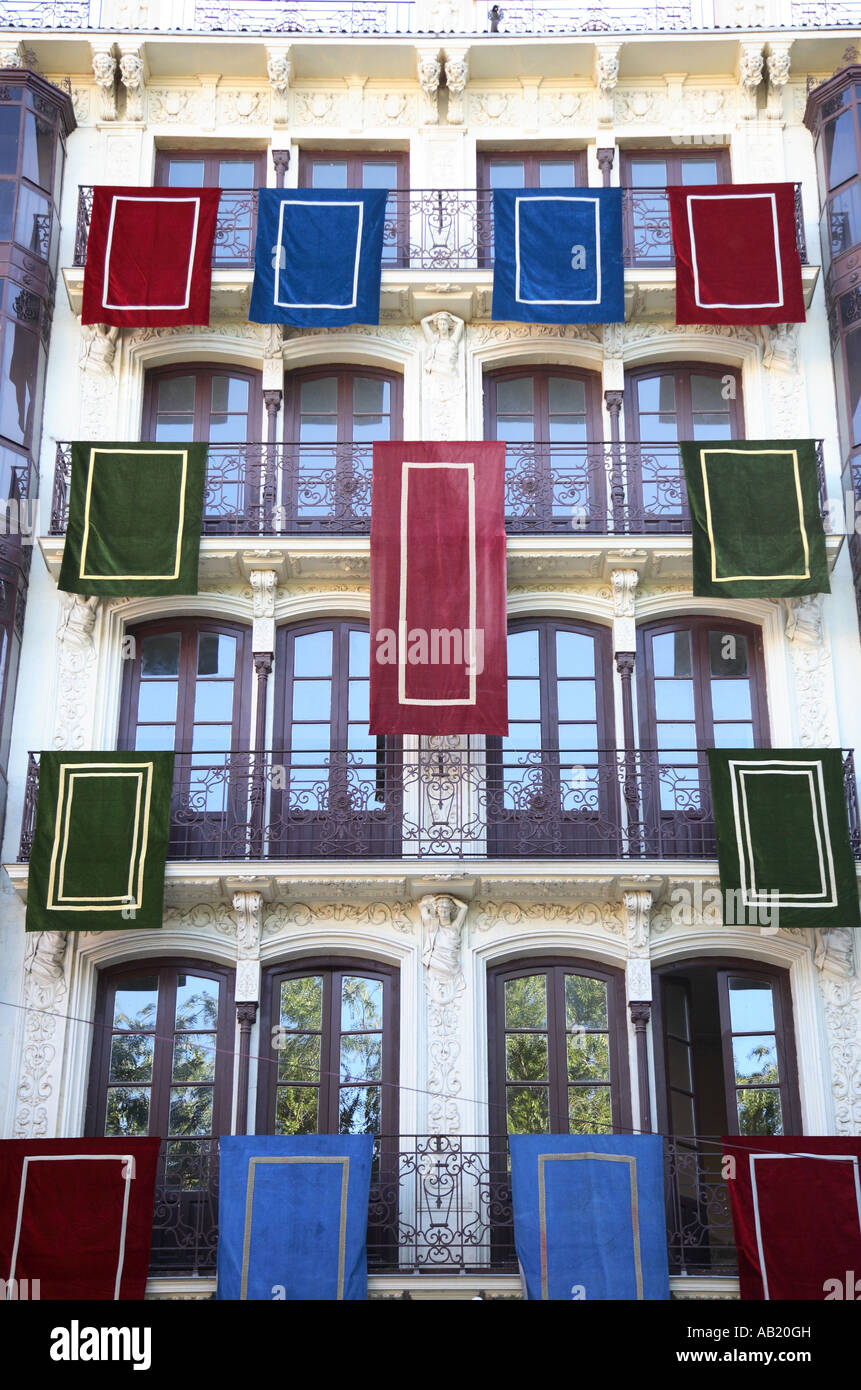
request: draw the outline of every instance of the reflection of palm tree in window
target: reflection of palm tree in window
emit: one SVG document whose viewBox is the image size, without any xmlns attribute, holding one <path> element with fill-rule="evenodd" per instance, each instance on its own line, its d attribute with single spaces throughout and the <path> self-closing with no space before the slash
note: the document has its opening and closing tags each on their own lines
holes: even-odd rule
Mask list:
<svg viewBox="0 0 861 1390">
<path fill-rule="evenodd" d="M 743 1080 L 746 1084 L 744 1089 L 737 1091 L 738 1104 L 739 1132 L 743 1135 L 778 1135 L 783 1131 L 777 1062 L 773 1042 L 752 1045 L 747 1054 L 747 1059 L 750 1064 L 757 1062 L 764 1063 L 757 1072 L 752 1065 L 747 1066 L 744 1077 L 737 1076 L 737 1081 Z"/>
</svg>

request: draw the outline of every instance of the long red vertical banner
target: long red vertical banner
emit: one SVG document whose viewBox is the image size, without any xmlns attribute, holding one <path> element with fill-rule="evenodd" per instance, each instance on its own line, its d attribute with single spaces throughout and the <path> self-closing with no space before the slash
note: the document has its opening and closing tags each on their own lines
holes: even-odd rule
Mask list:
<svg viewBox="0 0 861 1390">
<path fill-rule="evenodd" d="M 504 734 L 508 733 L 506 631 L 506 544 L 504 518 L 505 445 L 501 443 L 412 443 L 399 441 L 374 444 L 371 537 L 371 639 L 370 728 L 371 734 Z"/>
</svg>

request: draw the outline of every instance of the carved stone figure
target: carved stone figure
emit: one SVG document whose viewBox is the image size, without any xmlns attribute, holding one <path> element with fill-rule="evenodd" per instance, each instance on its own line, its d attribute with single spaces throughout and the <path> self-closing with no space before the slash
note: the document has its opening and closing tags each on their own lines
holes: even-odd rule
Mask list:
<svg viewBox="0 0 861 1390">
<path fill-rule="evenodd" d="M 110 326 L 99 324 L 82 326 L 82 340 L 79 364 L 82 369 L 105 375 L 113 375 L 117 345 L 120 331 L 118 326 Z"/>
<path fill-rule="evenodd" d="M 24 966 L 25 974 L 30 976 L 34 984 L 48 990 L 63 978 L 67 935 L 66 931 L 42 931 L 28 934 L 26 948 Z"/>
<path fill-rule="evenodd" d="M 438 93 L 441 75 L 441 64 L 438 58 L 430 55 L 420 55 L 418 59 L 417 72 L 419 84 L 425 97 L 425 124 L 437 124 L 439 119 L 438 106 Z"/>
<path fill-rule="evenodd" d="M 427 316 L 421 320 L 422 333 L 428 346 L 425 355 L 425 371 L 430 372 L 438 372 L 452 376 L 458 372 L 460 345 L 464 330 L 464 320 L 445 311 Z"/>
<path fill-rule="evenodd" d="M 816 928 L 814 932 L 814 963 L 819 970 L 827 970 L 838 975 L 849 976 L 853 973 L 854 957 L 854 935 L 852 929 L 842 928 Z"/>
<path fill-rule="evenodd" d="M 105 121 L 113 121 L 117 117 L 115 79 L 117 64 L 111 53 L 104 51 L 95 51 L 92 56 L 93 72 L 96 83 L 100 90 L 101 96 L 101 119 Z"/>
<path fill-rule="evenodd" d="M 126 53 L 121 56 L 119 65 L 121 81 L 126 90 L 126 117 L 130 120 L 143 120 L 143 76 L 144 72 L 143 61 L 138 53 Z"/>
<path fill-rule="evenodd" d="M 424 938 L 422 956 L 423 963 L 428 971 L 447 980 L 454 980 L 461 971 L 461 932 L 468 908 L 467 904 L 448 895 L 425 895 L 420 901 L 419 910 L 424 929 Z"/>
</svg>

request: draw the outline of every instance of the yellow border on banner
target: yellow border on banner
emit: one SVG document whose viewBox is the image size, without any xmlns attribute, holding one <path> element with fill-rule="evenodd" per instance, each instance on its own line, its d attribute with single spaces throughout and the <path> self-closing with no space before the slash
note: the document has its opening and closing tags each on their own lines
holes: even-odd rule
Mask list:
<svg viewBox="0 0 861 1390">
<path fill-rule="evenodd" d="M 143 879 L 147 848 L 154 763 L 148 762 L 131 765 L 114 763 L 60 764 L 54 837 L 51 855 L 45 910 L 72 911 L 115 911 L 121 907 L 140 908 L 143 903 Z M 111 780 L 130 777 L 137 778 L 134 823 L 129 864 L 128 890 L 125 896 L 95 897 L 83 898 L 64 895 L 63 891 L 75 779 L 96 778 Z M 135 852 L 139 833 L 141 837 L 139 849 Z"/>
<path fill-rule="evenodd" d="M 631 1212 L 636 1284 L 638 1301 L 644 1301 L 644 1291 L 639 1224 L 636 1157 L 585 1151 L 576 1153 L 551 1153 L 538 1155 L 539 1214 L 540 1238 L 541 1292 L 541 1299 L 549 1301 L 548 1276 L 546 1206 L 545 1163 L 551 1161 L 575 1161 L 592 1159 L 598 1161 L 620 1162 L 628 1166 L 631 1189 Z"/>
<path fill-rule="evenodd" d="M 712 449 L 700 449 L 700 460 L 704 491 L 708 535 L 711 552 L 711 578 L 714 583 L 741 581 L 793 580 L 810 578 L 810 558 L 808 538 L 804 522 L 803 502 L 797 450 L 763 449 L 755 451 L 723 447 Z M 711 453 L 720 454 L 730 453 L 751 457 L 755 452 L 763 454 L 784 455 L 792 459 L 800 528 L 806 566 L 802 573 L 777 574 L 748 574 L 718 576 L 715 540 L 713 530 L 706 461 L 706 456 Z"/>
<path fill-rule="evenodd" d="M 188 450 L 153 450 L 116 448 L 108 449 L 93 447 L 90 451 L 88 466 L 79 578 L 99 581 L 114 580 L 174 580 L 179 578 L 185 509 L 185 500 L 188 466 Z M 92 487 L 96 454 L 114 455 L 119 454 L 134 454 L 139 457 L 147 455 L 164 458 L 172 455 L 182 459 L 180 486 L 180 495 L 176 550 L 174 568 L 171 573 L 144 574 L 93 574 L 86 571 L 86 555 L 89 537 Z"/>
<path fill-rule="evenodd" d="M 243 1238 L 240 1299 L 247 1301 L 247 1296 L 255 1172 L 257 1164 L 340 1164 L 342 1169 L 341 1201 L 340 1210 L 337 1289 L 336 1300 L 344 1301 L 347 1200 L 350 1160 L 348 1156 L 320 1156 L 307 1158 L 299 1156 L 258 1156 L 249 1159 Z"/>
</svg>

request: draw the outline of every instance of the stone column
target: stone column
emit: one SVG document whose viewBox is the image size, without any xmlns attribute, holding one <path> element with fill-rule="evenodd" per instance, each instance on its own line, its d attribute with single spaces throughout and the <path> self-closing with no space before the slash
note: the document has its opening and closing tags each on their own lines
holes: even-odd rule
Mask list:
<svg viewBox="0 0 861 1390">
<path fill-rule="evenodd" d="M 234 892 L 232 902 L 237 925 L 237 955 L 235 1000 L 239 1030 L 236 1088 L 236 1117 L 234 1133 L 246 1134 L 254 1126 L 249 1124 L 248 1107 L 252 1030 L 256 1020 L 260 996 L 260 945 L 263 899 L 260 892 L 244 890 Z"/>
<path fill-rule="evenodd" d="M 651 891 L 637 889 L 623 892 L 623 901 L 625 910 L 628 959 L 626 965 L 626 993 L 634 1035 L 637 1085 L 636 1089 L 638 1118 L 633 1128 L 649 1134 L 652 1130 L 651 1087 L 648 1036 L 652 996 L 650 957 L 650 917 L 653 899 Z"/>
</svg>

